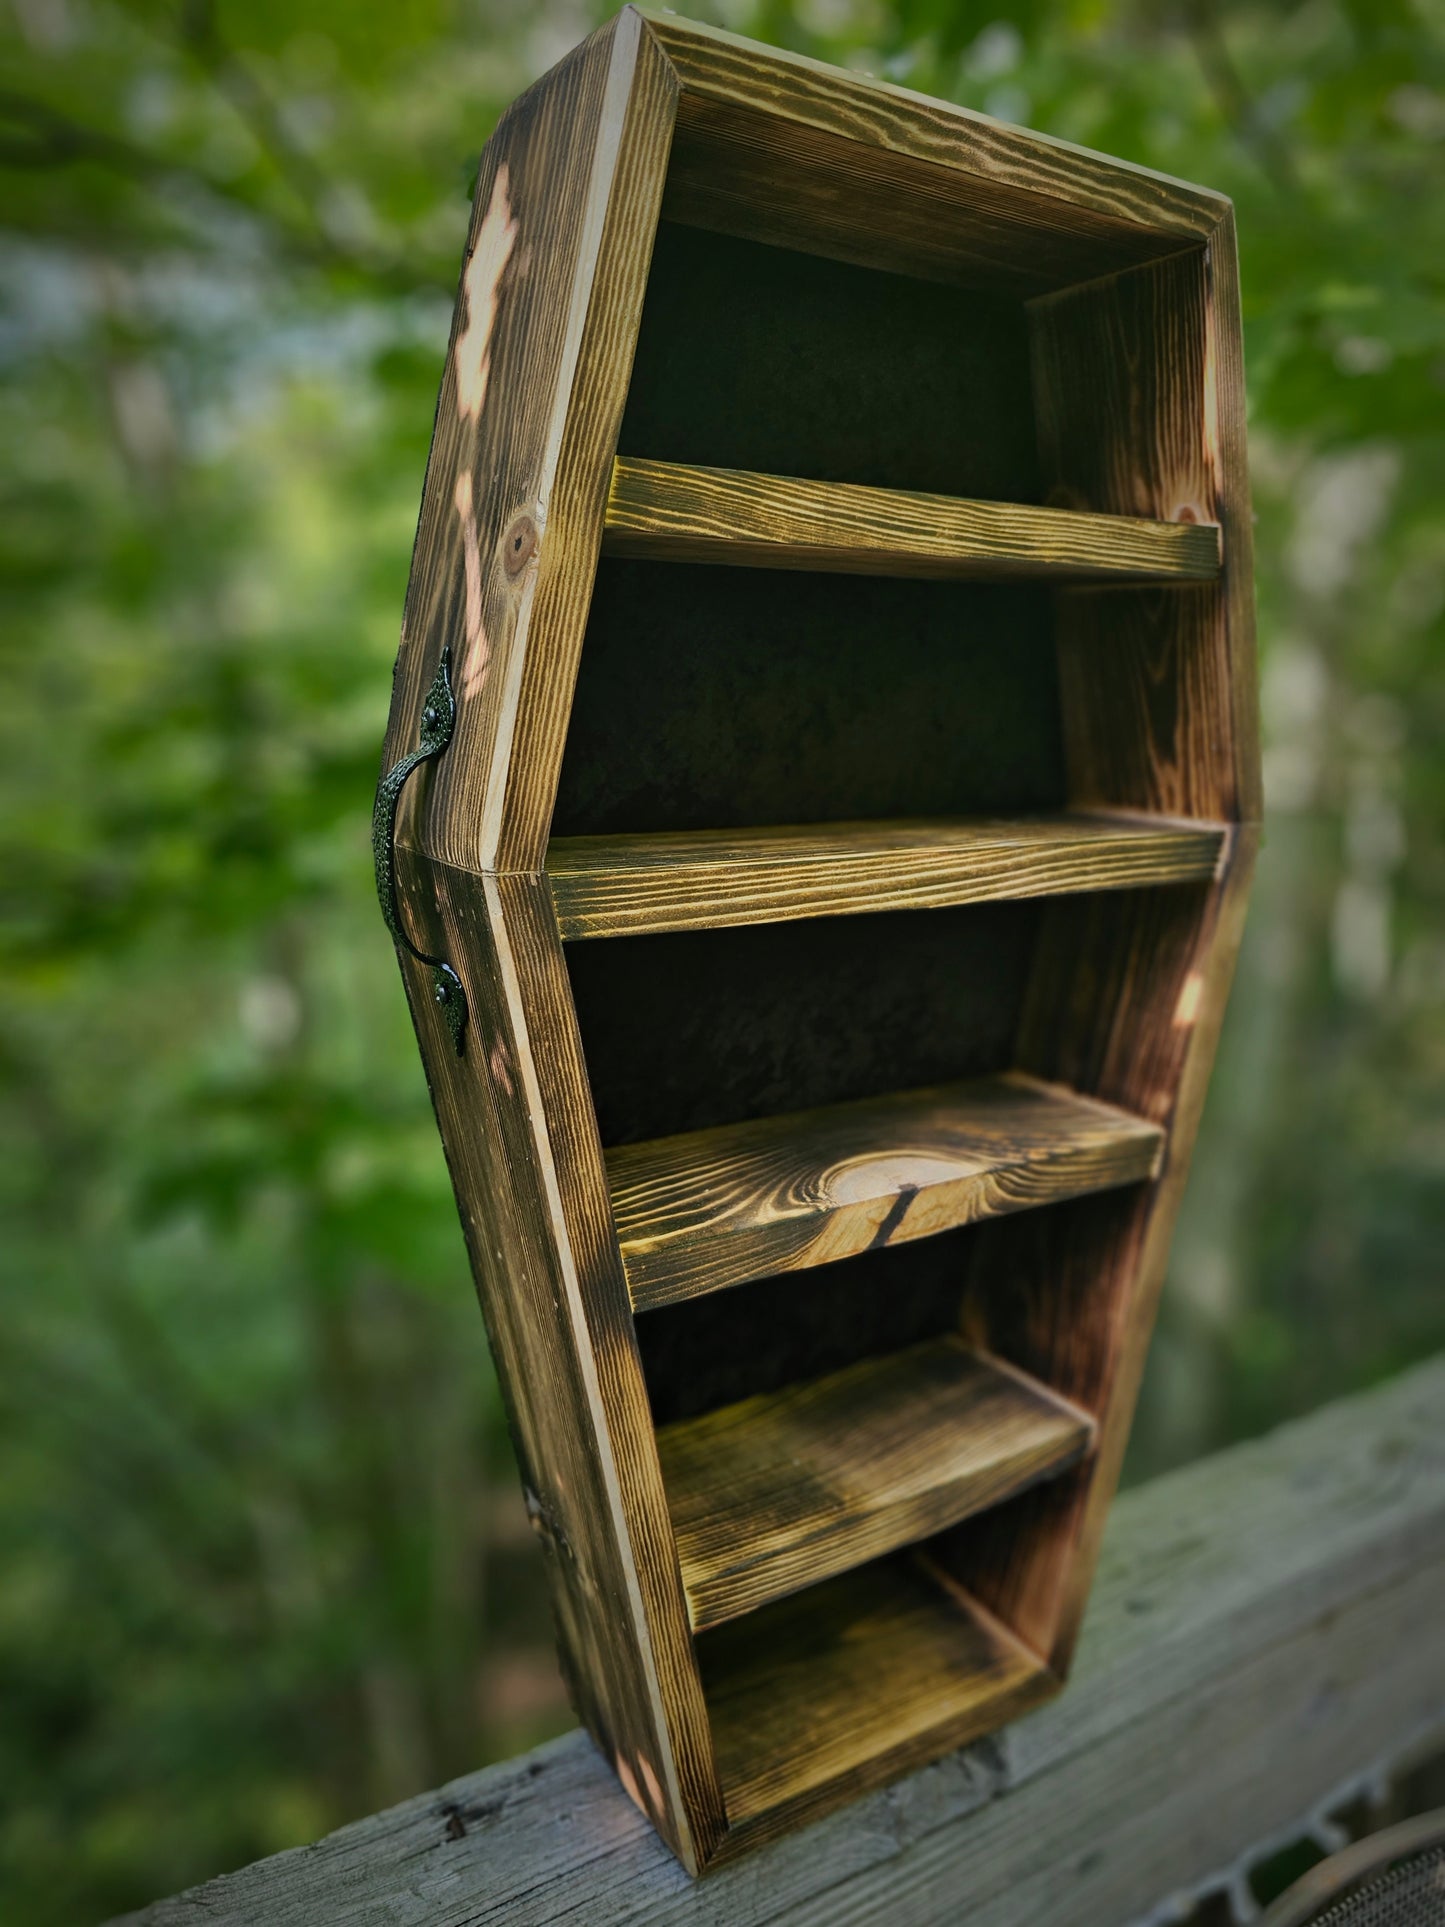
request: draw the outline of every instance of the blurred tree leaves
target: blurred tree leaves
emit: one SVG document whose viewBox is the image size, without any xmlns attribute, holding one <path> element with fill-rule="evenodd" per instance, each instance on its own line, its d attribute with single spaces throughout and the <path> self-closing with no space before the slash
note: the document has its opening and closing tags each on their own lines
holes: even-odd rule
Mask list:
<svg viewBox="0 0 1445 1927">
<path fill-rule="evenodd" d="M 7 1919 L 90 1919 L 283 1845 L 534 1737 L 561 1715 L 481 1332 L 423 1083 L 368 876 L 367 819 L 423 466 L 476 155 L 499 108 L 602 16 L 588 5 L 409 0 L 381 9 L 306 0 L 10 0 L 0 118 L 4 237 L 0 255 L 0 769 L 6 926 L 0 1044 L 6 1286 L 0 1357 L 7 1450 L 0 1468 L 0 1849 Z M 1445 28 L 1440 0 L 1323 0 L 1207 6 L 1188 0 L 733 0 L 697 11 L 724 24 L 1226 189 L 1240 208 L 1258 523 L 1271 835 L 1136 1442 L 1136 1473 L 1214 1445 L 1402 1364 L 1445 1338 L 1439 1279 L 1445 1197 Z"/>
</svg>

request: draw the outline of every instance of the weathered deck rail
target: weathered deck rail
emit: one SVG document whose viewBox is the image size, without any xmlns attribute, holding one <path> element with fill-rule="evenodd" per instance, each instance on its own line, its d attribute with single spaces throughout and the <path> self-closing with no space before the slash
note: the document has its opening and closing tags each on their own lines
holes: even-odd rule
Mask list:
<svg viewBox="0 0 1445 1927">
<path fill-rule="evenodd" d="M 1222 1885 L 1336 1797 L 1413 1748 L 1445 1739 L 1445 1357 L 1378 1389 L 1123 1496 L 1112 1518 L 1074 1680 L 1060 1700 L 1007 1731 L 695 1884 L 688 1880 L 630 1806 L 580 1733 L 128 1917 L 129 1927 L 328 1927 L 464 1927 L 647 1922 L 649 1927 L 957 1923 L 980 1927 L 1103 1927 L 1170 1918 L 1187 1896 Z"/>
</svg>

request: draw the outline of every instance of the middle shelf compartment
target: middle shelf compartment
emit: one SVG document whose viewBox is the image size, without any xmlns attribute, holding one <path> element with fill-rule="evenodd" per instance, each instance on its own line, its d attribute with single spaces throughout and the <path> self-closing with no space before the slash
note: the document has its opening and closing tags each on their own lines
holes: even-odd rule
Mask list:
<svg viewBox="0 0 1445 1927">
<path fill-rule="evenodd" d="M 692 1626 L 701 1631 L 955 1524 L 1076 1463 L 1091 1446 L 1095 1430 L 1088 1416 L 1029 1377 L 948 1335 L 659 1428 L 658 1445 Z"/>
<path fill-rule="evenodd" d="M 780 1272 L 826 1263 L 890 1243 L 900 1243 L 972 1222 L 1150 1178 L 1156 1172 L 1164 1141 L 1160 1127 L 1104 1103 L 1013 1071 L 958 1083 L 726 1125 L 614 1148 L 606 1153 L 608 1185 L 632 1304 L 641 1312 Z"/>
</svg>

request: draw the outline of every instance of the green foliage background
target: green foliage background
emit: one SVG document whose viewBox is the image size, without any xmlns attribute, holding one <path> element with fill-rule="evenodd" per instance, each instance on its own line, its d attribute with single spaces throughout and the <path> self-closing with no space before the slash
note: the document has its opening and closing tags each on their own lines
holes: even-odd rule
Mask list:
<svg viewBox="0 0 1445 1927">
<path fill-rule="evenodd" d="M 5 940 L 0 1515 L 0 1913 L 34 1924 L 92 1919 L 288 1844 L 566 1724 L 479 1320 L 393 960 L 371 897 L 366 834 L 414 520 L 477 151 L 501 105 L 602 17 L 586 4 L 450 0 L 9 0 L 0 102 L 0 412 Z M 1396 1369 L 1445 1340 L 1439 1255 L 1445 1235 L 1445 21 L 1439 0 L 696 0 L 705 18 L 1228 190 L 1240 208 L 1259 547 L 1270 838 L 1130 1468 L 1141 1476 Z"/>
</svg>

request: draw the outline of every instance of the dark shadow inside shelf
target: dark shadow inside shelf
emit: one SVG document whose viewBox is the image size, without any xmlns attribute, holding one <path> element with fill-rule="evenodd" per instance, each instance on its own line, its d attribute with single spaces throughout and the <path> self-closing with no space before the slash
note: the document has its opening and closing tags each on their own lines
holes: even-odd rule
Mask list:
<svg viewBox="0 0 1445 1927">
<path fill-rule="evenodd" d="M 903 816 L 1013 814 L 1056 809 L 1066 797 L 1051 593 L 1038 583 L 990 585 L 796 573 L 603 558 L 596 580 L 552 823 L 553 836 L 711 829 Z"/>
<path fill-rule="evenodd" d="M 1138 1185 L 1033 1208 L 826 1264 L 772 1276 L 639 1314 L 637 1332 L 655 1423 L 659 1426 L 716 1409 L 737 1399 L 798 1383 L 950 1333 L 1012 1365 L 1096 1418 L 1102 1410 L 1122 1333 L 1113 1318 L 1100 1315 L 1100 1281 L 1123 1262 L 1137 1223 Z"/>
<path fill-rule="evenodd" d="M 894 1247 L 872 1250 L 832 1264 L 764 1279 L 639 1315 L 637 1331 L 655 1424 L 659 1426 L 803 1380 L 818 1378 L 866 1358 L 879 1357 L 958 1329 L 975 1226 Z"/>
<path fill-rule="evenodd" d="M 1020 301 L 946 286 L 663 221 L 658 230 L 619 445 L 621 454 L 873 486 L 1022 502 L 1042 500 L 1035 439 L 1027 317 Z"/>
<path fill-rule="evenodd" d="M 1042 905 L 1023 901 L 569 943 L 565 950 L 602 1140 L 608 1147 L 1008 1069 Z"/>
</svg>

